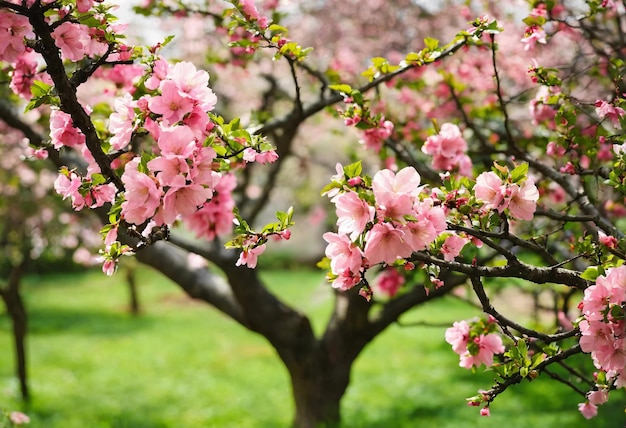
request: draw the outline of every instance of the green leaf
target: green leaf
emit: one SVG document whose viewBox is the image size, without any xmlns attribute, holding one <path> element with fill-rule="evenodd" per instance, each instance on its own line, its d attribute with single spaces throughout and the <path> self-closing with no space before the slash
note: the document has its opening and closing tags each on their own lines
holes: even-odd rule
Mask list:
<svg viewBox="0 0 626 428">
<path fill-rule="evenodd" d="M 285 34 L 288 32 L 287 28 L 284 27 L 277 24 L 273 24 L 269 26 L 268 29 L 272 35 L 279 34 Z"/>
<path fill-rule="evenodd" d="M 579 276 L 584 279 L 590 281 L 594 281 L 598 278 L 597 277 L 601 275 L 600 271 L 601 267 L 597 266 L 590 266 Z"/>
<path fill-rule="evenodd" d="M 527 176 L 529 168 L 528 163 L 524 163 L 519 165 L 511 172 L 511 179 L 513 183 L 518 183 Z"/>
<path fill-rule="evenodd" d="M 31 92 L 34 98 L 35 97 L 41 97 L 45 95 L 49 94 L 50 90 L 53 86 L 49 85 L 42 81 L 36 80 L 34 82 L 31 87 Z"/>
<path fill-rule="evenodd" d="M 360 176 L 362 172 L 362 165 L 360 160 L 352 164 L 345 166 L 344 167 L 344 173 L 348 178 L 352 178 Z"/>
<path fill-rule="evenodd" d="M 424 41 L 425 47 L 430 50 L 434 50 L 438 48 L 439 44 L 439 40 L 429 37 L 428 37 L 424 39 Z"/>
<path fill-rule="evenodd" d="M 341 183 L 337 182 L 338 181 L 334 181 L 324 186 L 320 193 L 322 196 L 334 189 L 338 189 L 342 187 Z"/>
<path fill-rule="evenodd" d="M 529 16 L 525 18 L 524 17 L 523 21 L 526 25 L 530 27 L 535 26 L 542 26 L 546 21 L 545 17 L 539 16 Z"/>
<path fill-rule="evenodd" d="M 352 91 L 352 87 L 350 85 L 346 84 L 335 84 L 333 85 L 329 85 L 329 89 L 348 95 L 350 95 Z"/>
</svg>

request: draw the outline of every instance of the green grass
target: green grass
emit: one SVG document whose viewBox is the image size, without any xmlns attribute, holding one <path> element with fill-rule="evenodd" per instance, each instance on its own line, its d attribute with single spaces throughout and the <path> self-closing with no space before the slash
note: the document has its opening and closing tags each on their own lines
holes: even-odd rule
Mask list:
<svg viewBox="0 0 626 428">
<path fill-rule="evenodd" d="M 24 408 L 19 402 L 13 370 L 9 324 L 6 314 L 0 311 L 0 408 L 25 410 L 32 418 L 31 427 L 54 428 L 113 427 L 118 428 L 221 427 L 268 428 L 289 426 L 293 411 L 287 374 L 272 348 L 260 337 L 248 331 L 204 304 L 189 300 L 174 286 L 154 272 L 141 269 L 139 273 L 143 314 L 135 319 L 127 313 L 127 298 L 123 275 L 107 278 L 98 272 L 28 278 L 22 289 L 30 314 L 30 333 L 28 341 L 31 387 L 34 398 L 30 407 Z M 616 427 L 624 425 L 624 394 L 614 394 L 609 403 L 601 408 L 599 417 L 588 422 L 577 413 L 575 405 L 581 400 L 562 385 L 540 379 L 510 390 L 493 404 L 490 418 L 479 418 L 477 409 L 465 406 L 464 398 L 490 385 L 489 374 L 474 375 L 458 367 L 457 357 L 443 340 L 444 327 L 406 327 L 394 326 L 367 348 L 354 367 L 352 382 L 342 404 L 343 427 L 508 427 Z M 329 315 L 332 302 L 331 293 L 320 272 L 281 271 L 267 274 L 273 289 L 294 305 L 313 316 L 314 327 L 320 332 Z M 446 300 L 414 310 L 406 319 L 441 323 L 476 315 L 470 310 L 455 300 Z"/>
</svg>

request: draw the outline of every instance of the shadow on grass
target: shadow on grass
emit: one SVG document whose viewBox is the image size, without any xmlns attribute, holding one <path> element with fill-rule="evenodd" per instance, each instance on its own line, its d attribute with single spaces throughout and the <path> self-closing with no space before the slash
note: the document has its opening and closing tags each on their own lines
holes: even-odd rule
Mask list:
<svg viewBox="0 0 626 428">
<path fill-rule="evenodd" d="M 598 417 L 588 421 L 577 412 L 577 403 L 584 399 L 557 384 L 556 388 L 553 381 L 546 379 L 541 382 L 536 381 L 531 384 L 525 384 L 510 388 L 505 394 L 494 402 L 491 407 L 491 417 L 486 418 L 479 416 L 479 408 L 465 406 L 461 398 L 453 403 L 442 398 L 437 401 L 436 397 L 445 395 L 435 387 L 428 396 L 420 398 L 413 394 L 403 395 L 399 392 L 394 404 L 384 406 L 379 410 L 366 408 L 351 412 L 353 417 L 356 412 L 356 418 L 345 418 L 340 428 L 410 428 L 414 427 L 427 428 L 457 428 L 458 420 L 465 420 L 463 428 L 519 428 L 531 426 L 553 427 L 564 426 L 571 428 L 616 428 L 626 427 L 626 417 L 624 413 L 624 404 L 626 397 L 624 391 L 612 391 L 609 402 L 599 407 Z M 479 388 L 472 389 L 472 385 L 457 378 L 453 388 L 461 394 L 466 391 L 475 391 Z M 368 415 L 366 420 L 360 420 L 359 414 Z"/>
<path fill-rule="evenodd" d="M 149 328 L 154 324 L 154 320 L 148 316 L 133 317 L 129 313 L 121 312 L 100 311 L 90 308 L 85 310 L 62 308 L 38 308 L 29 315 L 29 333 L 35 335 L 55 334 L 62 331 L 75 334 L 94 335 L 122 335 Z"/>
<path fill-rule="evenodd" d="M 173 424 L 169 424 L 161 420 L 160 408 L 156 406 L 139 406 L 132 409 L 120 411 L 113 411 L 107 414 L 103 414 L 100 412 L 94 413 L 87 419 L 76 420 L 72 418 L 63 420 L 63 416 L 59 414 L 58 409 L 50 408 L 39 408 L 35 405 L 25 409 L 25 410 L 31 418 L 31 426 L 41 427 L 56 426 L 63 426 L 66 428 L 82 428 L 86 427 L 93 428 L 171 428 Z"/>
</svg>

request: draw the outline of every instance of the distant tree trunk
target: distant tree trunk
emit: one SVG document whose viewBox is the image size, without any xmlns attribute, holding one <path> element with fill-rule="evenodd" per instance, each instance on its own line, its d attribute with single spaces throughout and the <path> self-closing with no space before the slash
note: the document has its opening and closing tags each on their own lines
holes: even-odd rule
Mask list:
<svg viewBox="0 0 626 428">
<path fill-rule="evenodd" d="M 5 304 L 12 321 L 14 344 L 16 363 L 16 374 L 19 380 L 21 396 L 24 401 L 30 401 L 30 396 L 27 379 L 26 345 L 25 345 L 27 330 L 27 314 L 19 290 L 22 273 L 22 266 L 12 267 L 10 272 L 6 289 L 0 288 L 0 294 Z"/>
<path fill-rule="evenodd" d="M 134 316 L 139 315 L 141 311 L 140 306 L 137 286 L 136 277 L 136 270 L 135 263 L 126 267 L 126 278 L 129 290 L 130 306 L 130 313 Z"/>
</svg>

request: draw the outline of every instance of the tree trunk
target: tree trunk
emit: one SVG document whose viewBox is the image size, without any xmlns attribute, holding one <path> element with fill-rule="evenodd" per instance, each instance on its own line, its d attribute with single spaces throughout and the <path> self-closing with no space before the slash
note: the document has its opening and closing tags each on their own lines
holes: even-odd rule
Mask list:
<svg viewBox="0 0 626 428">
<path fill-rule="evenodd" d="M 26 346 L 27 322 L 27 314 L 19 290 L 19 285 L 21 277 L 21 267 L 14 267 L 10 272 L 8 287 L 4 290 L 0 290 L 0 294 L 6 306 L 7 311 L 11 318 L 13 330 L 15 356 L 16 360 L 16 374 L 19 380 L 21 396 L 24 401 L 29 401 L 30 397 L 27 379 Z"/>
<path fill-rule="evenodd" d="M 140 315 L 140 306 L 137 285 L 135 272 L 136 270 L 135 263 L 132 264 L 134 265 L 126 267 L 126 277 L 127 283 L 129 290 L 130 311 L 131 315 L 136 316 Z"/>
<path fill-rule="evenodd" d="M 339 426 L 340 421 L 340 402 L 349 383 L 352 361 L 336 361 L 331 364 L 328 359 L 328 355 L 321 353 L 316 353 L 315 357 L 309 356 L 295 368 L 289 368 L 291 379 L 292 389 L 295 405 L 295 412 L 294 427 L 299 428 L 327 428 Z"/>
</svg>

